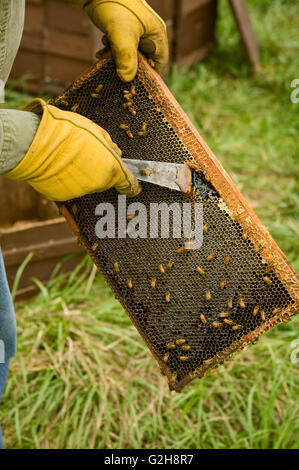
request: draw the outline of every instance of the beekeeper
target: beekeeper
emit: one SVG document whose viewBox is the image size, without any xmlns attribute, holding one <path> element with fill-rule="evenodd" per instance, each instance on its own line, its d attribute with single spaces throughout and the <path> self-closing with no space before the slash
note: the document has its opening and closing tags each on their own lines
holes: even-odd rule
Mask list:
<svg viewBox="0 0 299 470">
<path fill-rule="evenodd" d="M 1 104 L 0 115 L 0 174 L 14 180 L 26 181 L 38 191 L 51 200 L 63 201 L 97 191 L 103 191 L 113 187 L 118 191 L 129 196 L 137 195 L 140 190 L 138 182 L 122 162 L 120 151 L 107 132 L 83 116 L 67 111 L 59 110 L 38 98 L 29 102 L 23 110 L 5 109 L 5 105 Z M 168 47 L 165 23 L 149 6 L 144 0 L 69 0 L 73 5 L 84 10 L 89 16 L 91 20 L 107 37 L 112 50 L 119 77 L 125 82 L 133 80 L 137 70 L 137 48 L 141 38 L 149 38 L 155 43 L 155 52 L 149 57 L 154 61 L 156 70 L 160 72 L 168 61 Z M 22 35 L 24 20 L 25 0 L 2 0 L 0 6 L 0 102 L 4 103 L 4 90 Z M 0 401 L 8 373 L 9 363 L 16 351 L 16 324 L 12 301 L 7 282 L 2 255 L 0 250 Z M 0 429 L 0 449 L 2 446 L 1 427 Z"/>
</svg>

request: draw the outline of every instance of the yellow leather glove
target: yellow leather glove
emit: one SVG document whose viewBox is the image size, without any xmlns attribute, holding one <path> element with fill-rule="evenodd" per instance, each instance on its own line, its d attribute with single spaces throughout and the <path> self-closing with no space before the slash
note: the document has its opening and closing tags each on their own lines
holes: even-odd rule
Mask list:
<svg viewBox="0 0 299 470">
<path fill-rule="evenodd" d="M 41 119 L 38 129 L 30 147 L 25 156 L 15 168 L 3 175 L 12 180 L 26 181 L 38 191 L 51 200 L 63 201 L 94 192 L 103 191 L 113 187 L 122 194 L 133 196 L 137 195 L 141 190 L 139 183 L 121 160 L 121 150 L 114 144 L 106 131 L 88 119 L 78 114 L 67 111 L 63 111 L 46 103 L 41 99 L 34 99 L 25 106 L 24 110 L 35 112 Z"/>
<path fill-rule="evenodd" d="M 137 51 L 139 42 L 141 38 L 148 38 L 153 41 L 155 47 L 155 51 L 147 56 L 155 62 L 155 70 L 161 72 L 168 60 L 168 45 L 166 27 L 164 22 L 144 0 L 70 0 L 74 5 L 84 9 L 86 11 L 93 22 L 108 38 L 116 64 L 118 74 L 121 79 L 126 82 L 133 80 L 137 71 Z"/>
</svg>

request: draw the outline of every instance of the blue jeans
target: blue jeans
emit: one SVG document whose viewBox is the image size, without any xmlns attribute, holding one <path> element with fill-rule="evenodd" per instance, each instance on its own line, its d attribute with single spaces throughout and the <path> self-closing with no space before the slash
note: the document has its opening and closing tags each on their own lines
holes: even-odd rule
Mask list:
<svg viewBox="0 0 299 470">
<path fill-rule="evenodd" d="M 1 399 L 4 388 L 6 381 L 8 372 L 9 364 L 10 361 L 8 360 L 7 362 L 0 364 L 0 402 L 1 404 Z M 0 428 L 0 449 L 2 449 L 3 448 L 2 443 L 2 436 L 1 425 Z"/>
<path fill-rule="evenodd" d="M 14 310 L 12 300 L 8 286 L 4 264 L 1 251 L 0 249 L 0 402 L 7 376 L 10 358 L 15 354 L 16 348 L 16 324 Z M 0 450 L 2 447 L 2 439 L 1 426 L 0 429 Z"/>
</svg>

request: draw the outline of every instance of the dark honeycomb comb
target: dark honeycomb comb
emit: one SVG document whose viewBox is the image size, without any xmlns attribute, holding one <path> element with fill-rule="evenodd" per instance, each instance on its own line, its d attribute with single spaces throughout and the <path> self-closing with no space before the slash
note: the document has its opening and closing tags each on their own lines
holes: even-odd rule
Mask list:
<svg viewBox="0 0 299 470">
<path fill-rule="evenodd" d="M 207 369 L 215 367 L 248 342 L 254 342 L 258 336 L 279 322 L 288 320 L 298 310 L 298 280 L 295 272 L 269 234 L 175 100 L 162 80 L 140 54 L 138 73 L 133 83 L 125 84 L 118 78 L 111 55 L 107 53 L 91 68 L 81 76 L 62 94 L 49 102 L 62 109 L 72 110 L 85 116 L 104 128 L 123 151 L 123 157 L 172 162 L 189 162 L 194 169 L 193 180 L 196 192 L 187 196 L 172 190 L 142 183 L 143 191 L 134 201 L 142 202 L 148 209 L 150 202 L 203 202 L 204 241 L 201 249 L 178 252 L 183 240 L 172 238 L 132 238 L 98 239 L 95 233 L 96 222 L 95 207 L 102 202 L 111 202 L 117 211 L 118 194 L 114 189 L 101 193 L 91 194 L 60 204 L 60 209 L 84 246 L 109 283 L 115 295 L 127 312 L 169 380 L 170 388 L 178 391 L 193 378 L 202 377 Z M 135 113 L 124 107 L 124 90 L 130 91 L 133 85 L 135 94 L 132 99 Z M 143 122 L 147 122 L 146 135 L 139 135 Z M 121 125 L 126 124 L 132 133 L 131 139 Z M 164 222 L 160 220 L 160 229 Z"/>
</svg>

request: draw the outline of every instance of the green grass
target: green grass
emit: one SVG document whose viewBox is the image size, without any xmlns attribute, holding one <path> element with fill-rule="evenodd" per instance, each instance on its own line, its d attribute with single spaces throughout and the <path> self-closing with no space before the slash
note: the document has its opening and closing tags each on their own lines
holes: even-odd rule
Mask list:
<svg viewBox="0 0 299 470">
<path fill-rule="evenodd" d="M 178 395 L 169 393 L 165 379 L 161 376 L 155 362 L 126 315 L 99 274 L 94 278 L 90 262 L 85 260 L 82 273 L 75 272 L 69 277 L 55 273 L 47 287 L 40 285 L 40 295 L 26 304 L 17 305 L 19 344 L 17 356 L 13 361 L 0 415 L 4 430 L 6 448 L 17 448 L 299 448 L 298 419 L 299 366 L 291 362 L 291 342 L 298 337 L 298 318 L 286 325 L 280 325 L 264 335 L 259 343 L 236 355 L 234 362 L 226 364 L 215 374 L 193 382 Z M 299 5 L 297 1 L 267 0 L 250 0 L 249 5 L 262 48 L 263 71 L 253 76 L 249 73 L 227 3 L 223 0 L 220 4 L 220 20 L 218 26 L 219 44 L 209 59 L 189 69 L 172 69 L 169 78 L 169 86 L 205 139 L 295 267 L 299 268 L 298 221 L 299 204 L 298 189 L 298 106 L 290 102 L 290 83 L 298 74 L 298 47 L 296 34 L 299 28 Z M 27 100 L 10 88 L 8 98 L 15 104 Z"/>
</svg>

